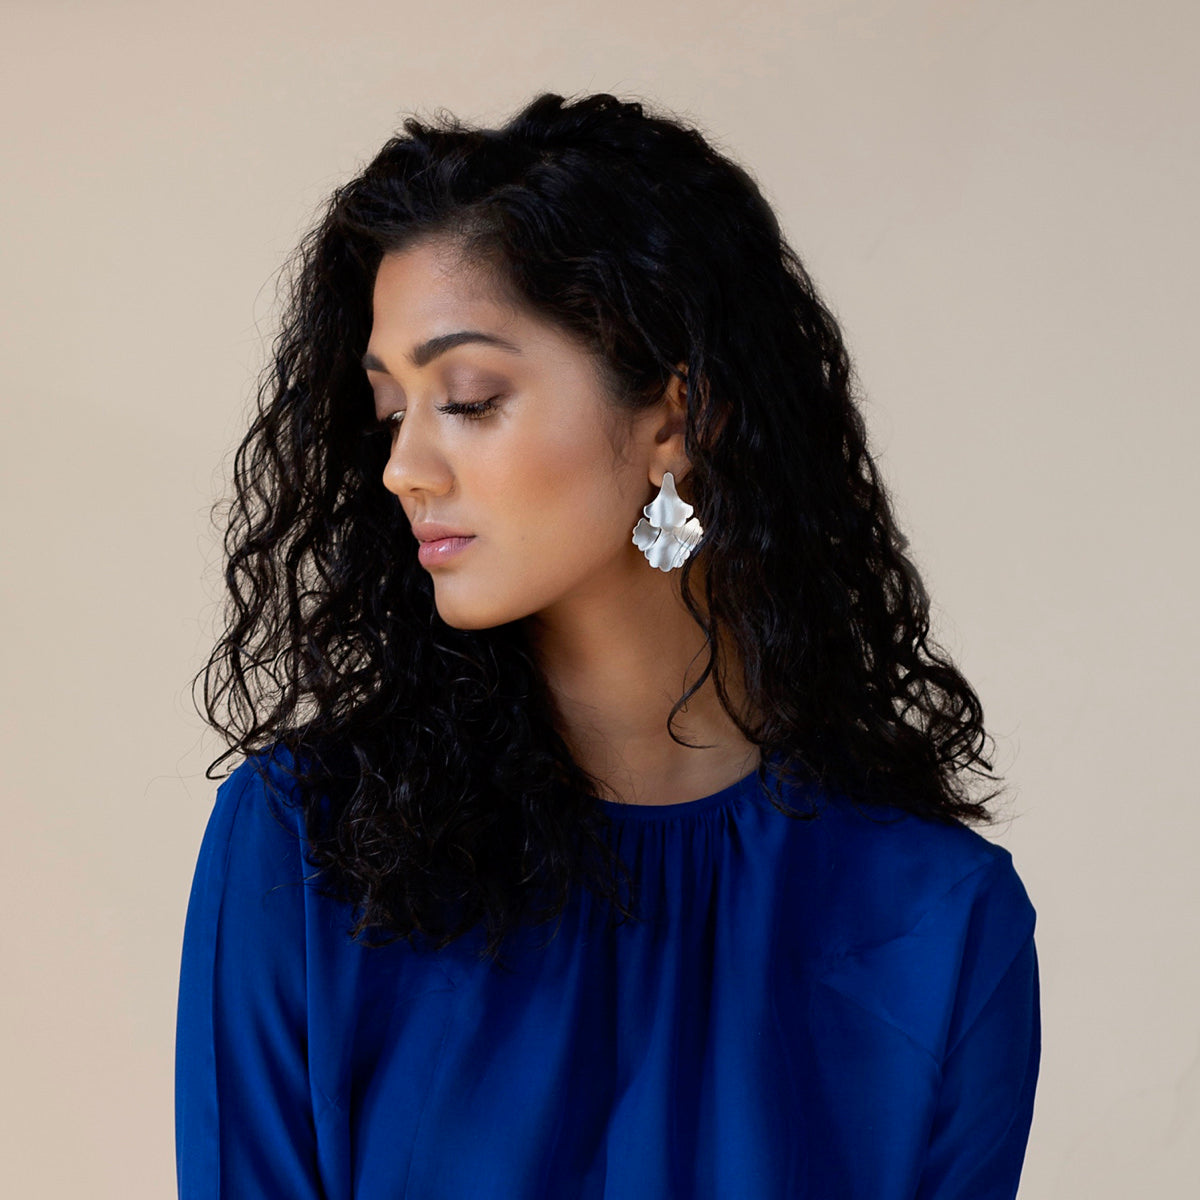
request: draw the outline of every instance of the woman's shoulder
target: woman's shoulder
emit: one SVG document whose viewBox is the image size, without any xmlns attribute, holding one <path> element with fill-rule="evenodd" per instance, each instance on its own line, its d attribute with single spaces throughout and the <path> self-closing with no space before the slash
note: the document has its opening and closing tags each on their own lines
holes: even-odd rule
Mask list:
<svg viewBox="0 0 1200 1200">
<path fill-rule="evenodd" d="M 894 898 L 911 897 L 919 902 L 931 901 L 955 888 L 1019 889 L 1023 894 L 1011 851 L 961 821 L 944 821 L 889 805 L 869 805 L 838 794 L 823 794 L 816 804 L 821 819 L 811 824 L 821 827 L 821 847 L 830 881 L 841 876 L 879 889 Z"/>
<path fill-rule="evenodd" d="M 803 823 L 815 832 L 803 865 L 809 873 L 807 902 L 824 914 L 818 935 L 821 982 L 902 1029 L 935 1054 L 944 1052 L 950 1032 L 950 1012 L 933 1001 L 958 995 L 955 1021 L 975 1014 L 1016 962 L 1031 954 L 1037 915 L 1009 850 L 964 824 L 943 822 L 895 808 L 871 807 L 842 798 L 824 797 L 820 805 L 821 819 Z"/>
<path fill-rule="evenodd" d="M 213 806 L 214 814 L 239 823 L 251 823 L 269 809 L 294 807 L 298 796 L 297 784 L 294 775 L 296 761 L 290 750 L 280 742 L 263 750 L 249 754 L 221 781 L 217 789 Z"/>
<path fill-rule="evenodd" d="M 292 772 L 295 760 L 285 746 L 275 744 L 269 749 L 248 755 L 217 785 L 198 856 L 195 885 L 221 891 L 233 885 L 269 888 L 277 884 L 297 882 L 303 872 L 302 863 L 304 816 L 300 805 L 298 785 Z"/>
<path fill-rule="evenodd" d="M 1032 936 L 1037 914 L 1009 849 L 962 822 L 945 822 L 892 806 L 869 805 L 836 793 L 819 793 L 808 805 L 817 811 L 817 819 L 791 822 L 789 874 L 804 895 L 795 899 L 808 909 L 817 904 L 824 915 L 817 938 L 826 957 L 838 958 L 858 952 L 859 948 L 892 946 L 900 953 L 911 953 L 938 941 L 954 940 L 962 951 L 986 943 L 986 951 L 1004 958 Z"/>
</svg>

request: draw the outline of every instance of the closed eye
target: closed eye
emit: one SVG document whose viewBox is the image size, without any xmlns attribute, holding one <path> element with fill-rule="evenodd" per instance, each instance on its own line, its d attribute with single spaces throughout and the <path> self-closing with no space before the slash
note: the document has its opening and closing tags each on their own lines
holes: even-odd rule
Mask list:
<svg viewBox="0 0 1200 1200">
<path fill-rule="evenodd" d="M 480 402 L 470 403 L 451 402 L 438 407 L 437 411 L 451 415 L 460 416 L 467 420 L 477 420 L 494 410 L 502 397 L 498 395 Z M 393 433 L 401 424 L 404 414 L 404 410 L 398 410 L 371 423 L 368 427 L 368 433 L 380 432 Z"/>
</svg>

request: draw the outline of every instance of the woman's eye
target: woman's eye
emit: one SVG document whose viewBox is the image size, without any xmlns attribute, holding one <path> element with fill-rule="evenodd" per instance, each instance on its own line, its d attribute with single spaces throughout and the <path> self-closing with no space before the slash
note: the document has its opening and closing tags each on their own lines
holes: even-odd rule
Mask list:
<svg viewBox="0 0 1200 1200">
<path fill-rule="evenodd" d="M 447 414 L 461 416 L 469 420 L 477 420 L 493 410 L 497 405 L 501 397 L 495 396 L 481 402 L 467 403 L 451 402 L 439 407 L 438 411 Z M 393 434 L 402 422 L 405 410 L 399 410 L 375 421 L 369 426 L 369 430 Z"/>
<path fill-rule="evenodd" d="M 493 396 L 483 401 L 471 403 L 459 403 L 453 402 L 441 407 L 439 411 L 450 414 L 463 416 L 469 419 L 477 419 L 494 409 L 501 397 Z"/>
</svg>

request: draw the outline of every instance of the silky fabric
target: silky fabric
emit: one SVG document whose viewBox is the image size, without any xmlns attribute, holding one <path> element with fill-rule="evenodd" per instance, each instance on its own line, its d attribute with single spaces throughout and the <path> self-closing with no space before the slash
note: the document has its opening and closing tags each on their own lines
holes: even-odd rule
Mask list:
<svg viewBox="0 0 1200 1200">
<path fill-rule="evenodd" d="M 176 1029 L 176 1158 L 180 1200 L 792 1200 L 1010 1200 L 1015 1197 L 1032 1119 L 1041 1036 L 1034 910 L 1007 850 L 972 830 L 776 783 L 784 800 L 817 818 L 796 820 L 776 810 L 755 774 L 703 799 L 659 806 L 600 802 L 615 822 L 608 833 L 639 884 L 641 921 L 612 925 L 602 901 L 578 888 L 559 926 L 524 926 L 505 952 L 508 972 L 479 959 L 476 932 L 441 950 L 355 944 L 348 935 L 354 913 L 303 882 L 304 819 L 299 808 L 269 805 L 259 765 L 286 797 L 285 750 L 242 762 L 219 787 L 199 852 L 184 928 Z"/>
</svg>

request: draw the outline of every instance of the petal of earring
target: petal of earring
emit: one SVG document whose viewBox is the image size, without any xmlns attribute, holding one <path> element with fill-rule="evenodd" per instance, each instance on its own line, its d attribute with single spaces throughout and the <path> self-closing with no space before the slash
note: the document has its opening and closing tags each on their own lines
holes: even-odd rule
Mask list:
<svg viewBox="0 0 1200 1200">
<path fill-rule="evenodd" d="M 676 491 L 673 474 L 666 471 L 658 493 L 652 502 L 643 508 L 644 517 L 634 527 L 632 540 L 643 553 L 652 567 L 667 572 L 683 565 L 703 536 L 703 527 L 693 515 L 693 506 L 682 500 Z"/>
</svg>

